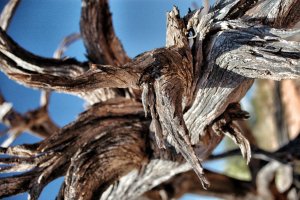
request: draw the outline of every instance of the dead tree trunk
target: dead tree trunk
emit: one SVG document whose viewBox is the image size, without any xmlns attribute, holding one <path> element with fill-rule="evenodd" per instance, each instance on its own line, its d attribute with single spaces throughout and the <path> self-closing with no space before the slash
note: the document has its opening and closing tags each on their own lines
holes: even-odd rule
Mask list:
<svg viewBox="0 0 300 200">
<path fill-rule="evenodd" d="M 167 30 L 166 47 L 146 52 L 132 59 L 127 56 L 113 29 L 107 0 L 82 0 L 81 33 L 88 55 L 89 61 L 84 63 L 71 59 L 52 59 L 39 57 L 27 51 L 14 42 L 5 31 L 18 0 L 11 0 L 1 16 L 0 45 L 0 68 L 7 76 L 21 84 L 30 87 L 63 92 L 80 96 L 90 103 L 90 107 L 72 123 L 60 129 L 53 124 L 47 113 L 46 104 L 36 111 L 36 115 L 23 116 L 13 111 L 11 106 L 1 97 L 0 120 L 20 132 L 26 129 L 45 138 L 41 143 L 1 148 L 0 153 L 7 156 L 0 158 L 0 173 L 23 172 L 17 175 L 0 179 L 0 198 L 28 191 L 30 199 L 37 199 L 45 185 L 60 176 L 65 176 L 65 180 L 58 195 L 58 199 L 164 199 L 177 198 L 187 192 L 192 192 L 217 196 L 228 199 L 279 199 L 296 198 L 299 187 L 295 180 L 284 192 L 280 192 L 274 185 L 272 177 L 265 169 L 265 165 L 256 166 L 252 181 L 242 181 L 204 170 L 201 163 L 208 159 L 212 151 L 225 135 L 231 138 L 239 147 L 243 156 L 249 163 L 251 156 L 250 144 L 237 124 L 237 120 L 242 120 L 248 118 L 248 113 L 240 109 L 239 102 L 253 83 L 254 79 L 300 79 L 300 43 L 284 40 L 298 31 L 286 29 L 293 27 L 300 19 L 300 0 L 218 0 L 211 8 L 207 7 L 192 11 L 183 17 L 175 6 L 167 15 Z M 252 151 L 255 159 L 267 159 L 269 168 L 284 164 L 294 167 L 297 163 L 293 161 L 299 158 L 299 137 L 272 154 L 255 147 Z M 16 123 L 23 120 L 22 126 Z M 253 169 L 254 165 L 250 163 L 249 168 Z"/>
</svg>

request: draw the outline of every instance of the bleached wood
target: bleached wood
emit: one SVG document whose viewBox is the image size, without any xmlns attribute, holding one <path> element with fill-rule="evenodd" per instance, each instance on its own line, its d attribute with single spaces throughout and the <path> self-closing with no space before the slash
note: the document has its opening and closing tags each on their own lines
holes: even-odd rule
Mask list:
<svg viewBox="0 0 300 200">
<path fill-rule="evenodd" d="M 6 165 L 2 172 L 30 170 L 14 177 L 0 179 L 0 196 L 4 197 L 22 192 L 29 191 L 31 199 L 37 199 L 44 186 L 57 177 L 65 175 L 65 180 L 57 199 L 133 199 L 160 185 L 177 174 L 186 172 L 193 168 L 205 188 L 206 183 L 200 162 L 206 159 L 225 135 L 230 136 L 240 147 L 248 162 L 251 155 L 249 145 L 234 121 L 246 118 L 239 106 L 232 110 L 232 106 L 237 104 L 250 88 L 255 78 L 282 79 L 299 78 L 299 43 L 286 41 L 281 38 L 287 31 L 279 29 L 290 27 L 299 20 L 297 0 L 284 2 L 264 0 L 258 1 L 231 0 L 219 1 L 210 9 L 192 11 L 184 17 L 180 16 L 178 9 L 174 7 L 167 15 L 167 42 L 165 47 L 146 52 L 131 60 L 127 56 L 113 30 L 107 1 L 103 0 L 86 1 L 82 0 L 81 32 L 88 54 L 89 62 L 79 62 L 73 59 L 48 59 L 34 55 L 18 46 L 2 29 L 0 33 L 0 69 L 12 79 L 29 87 L 48 89 L 79 95 L 93 103 L 78 119 L 37 144 L 5 148 L 0 149 L 1 154 L 12 155 L 7 158 L 0 158 L 0 162 Z M 252 185 L 246 182 L 245 194 L 256 195 Z M 124 98 L 125 94 L 132 98 L 134 90 L 143 96 L 129 99 Z M 238 193 L 232 185 L 227 191 Z M 229 183 L 234 180 L 218 176 Z M 147 112 L 151 114 L 148 119 L 144 116 Z M 105 94 L 103 100 L 99 94 Z M 96 103 L 101 100 L 106 102 Z"/>
</svg>

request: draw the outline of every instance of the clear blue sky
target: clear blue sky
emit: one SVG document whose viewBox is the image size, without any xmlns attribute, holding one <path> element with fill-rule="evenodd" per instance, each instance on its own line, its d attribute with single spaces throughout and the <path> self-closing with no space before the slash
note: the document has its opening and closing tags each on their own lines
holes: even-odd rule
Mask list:
<svg viewBox="0 0 300 200">
<path fill-rule="evenodd" d="M 79 32 L 80 4 L 80 0 L 43 0 L 41 1 L 35 0 L 22 1 L 14 17 L 8 32 L 10 36 L 26 49 L 36 54 L 47 57 L 52 57 L 54 51 L 57 47 L 63 37 L 75 32 Z M 164 46 L 165 42 L 165 34 L 166 12 L 172 9 L 172 5 L 177 5 L 183 15 L 186 13 L 189 7 L 191 7 L 193 0 L 126 0 L 110 0 L 111 9 L 115 30 L 129 56 L 133 57 L 144 51 Z M 20 112 L 24 112 L 36 108 L 39 104 L 39 91 L 26 88 L 11 81 L 2 73 L 0 73 L 0 89 L 7 100 L 13 103 L 15 109 Z M 63 126 L 75 119 L 77 114 L 84 110 L 84 102 L 80 99 L 76 97 L 63 94 L 53 93 L 51 97 L 50 110 L 51 116 L 58 125 Z M 56 194 L 63 179 L 61 178 L 49 184 L 43 192 L 40 198 L 42 200 L 48 200 L 55 199 Z M 66 54 L 67 56 L 74 57 L 79 60 L 85 60 L 85 50 L 81 41 L 73 44 Z M 13 145 L 24 143 L 33 143 L 40 140 L 28 134 L 23 134 Z M 204 199 L 206 200 L 214 198 L 209 198 L 190 195 L 186 195 L 183 199 L 188 200 Z M 18 195 L 7 199 L 27 199 L 26 195 Z M 220 162 L 209 166 L 220 170 Z M 0 0 L 0 7 L 1 11 L 7 0 Z M 201 5 L 201 1 L 196 1 L 199 5 Z M 0 142 L 4 140 L 0 137 Z M 4 128 L 0 126 L 0 130 Z"/>
</svg>

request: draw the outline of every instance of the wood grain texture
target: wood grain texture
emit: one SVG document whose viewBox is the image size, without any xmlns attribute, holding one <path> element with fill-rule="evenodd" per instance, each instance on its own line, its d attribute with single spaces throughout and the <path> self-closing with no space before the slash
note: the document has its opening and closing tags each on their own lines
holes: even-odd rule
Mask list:
<svg viewBox="0 0 300 200">
<path fill-rule="evenodd" d="M 79 62 L 73 59 L 49 59 L 34 55 L 16 44 L 4 30 L 0 29 L 0 69 L 13 80 L 30 87 L 53 90 L 78 95 L 86 99 L 91 105 L 74 122 L 60 129 L 40 143 L 6 148 L 0 148 L 0 153 L 7 156 L 0 159 L 1 167 L 0 172 L 23 172 L 19 175 L 0 179 L 0 196 L 4 197 L 22 192 L 29 191 L 29 199 L 37 199 L 45 185 L 60 176 L 66 176 L 57 199 L 135 199 L 142 198 L 162 197 L 161 190 L 169 197 L 179 197 L 185 192 L 189 191 L 210 194 L 217 193 L 220 197 L 233 198 L 261 198 L 255 184 L 256 179 L 249 182 L 238 181 L 223 175 L 207 172 L 212 184 L 212 192 L 196 189 L 199 180 L 205 189 L 207 182 L 201 164 L 225 136 L 236 142 L 248 163 L 251 156 L 250 144 L 237 125 L 237 121 L 247 118 L 248 114 L 237 105 L 257 78 L 277 80 L 288 79 L 299 79 L 300 71 L 299 64 L 300 52 L 299 43 L 284 40 L 287 35 L 293 35 L 294 31 L 281 29 L 290 27 L 300 19 L 297 13 L 298 1 L 275 1 L 263 0 L 259 1 L 233 0 L 217 1 L 213 7 L 192 11 L 185 16 L 180 16 L 179 10 L 175 6 L 167 15 L 166 47 L 145 52 L 132 59 L 128 58 L 114 32 L 107 1 L 103 0 L 82 1 L 81 33 L 89 58 L 89 62 Z M 186 180 L 187 187 L 171 193 L 165 187 L 181 188 L 180 181 Z M 268 191 L 274 196 L 278 195 L 271 182 L 267 182 Z M 219 182 L 229 183 L 223 188 Z M 261 164 L 257 173 L 265 167 Z M 191 169 L 199 176 L 197 180 Z M 298 154 L 293 154 L 293 160 L 297 158 Z M 293 151 L 289 148 L 285 153 Z"/>
<path fill-rule="evenodd" d="M 109 9 L 108 0 L 84 0 L 82 2 L 80 24 L 80 30 L 84 44 L 86 48 L 87 52 L 87 57 L 91 62 L 99 64 L 120 66 L 130 61 L 130 59 L 124 50 L 122 45 L 120 41 L 117 37 L 114 31 L 111 14 Z M 85 98 L 91 104 L 109 99 L 116 97 L 125 96 L 126 92 L 132 95 L 130 90 L 125 89 L 107 88 L 96 89 L 91 92 L 86 92 L 82 94 Z"/>
</svg>

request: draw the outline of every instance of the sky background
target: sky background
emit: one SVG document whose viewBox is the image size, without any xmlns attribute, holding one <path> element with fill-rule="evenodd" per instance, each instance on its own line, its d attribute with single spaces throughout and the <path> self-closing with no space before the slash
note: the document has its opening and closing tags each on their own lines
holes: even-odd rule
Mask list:
<svg viewBox="0 0 300 200">
<path fill-rule="evenodd" d="M 80 0 L 45 0 L 41 1 L 35 0 L 27 0 L 21 2 L 9 28 L 8 33 L 16 42 L 24 48 L 38 55 L 46 57 L 52 57 L 54 52 L 58 45 L 65 36 L 75 32 L 79 32 L 80 8 L 81 4 Z M 145 51 L 164 46 L 165 42 L 166 12 L 172 9 L 172 5 L 177 5 L 182 14 L 186 14 L 189 8 L 195 2 L 200 6 L 202 1 L 182 0 L 173 1 L 169 0 L 110 0 L 110 4 L 115 30 L 129 56 L 133 57 Z M 22 113 L 39 107 L 40 91 L 26 88 L 10 80 L 2 73 L 0 73 L 0 89 L 6 100 L 13 103 L 14 109 Z M 76 119 L 77 114 L 84 110 L 84 102 L 80 99 L 74 96 L 56 93 L 52 93 L 51 97 L 49 110 L 52 118 L 59 126 L 63 126 Z M 64 178 L 59 178 L 46 187 L 39 199 L 44 200 L 49 200 L 54 199 Z M 82 41 L 77 41 L 66 51 L 66 56 L 73 57 L 81 61 L 85 61 L 85 50 Z M 14 145 L 25 143 L 34 143 L 41 140 L 26 133 L 20 136 L 13 144 Z M 222 171 L 222 162 L 216 162 L 205 166 L 217 171 Z M 188 200 L 194 200 L 198 199 L 211 200 L 215 198 L 200 197 L 193 195 L 186 195 L 181 199 Z M 27 194 L 13 196 L 5 199 L 27 199 Z M 7 2 L 7 0 L 0 0 L 0 10 Z M 6 138 L 5 137 L 0 138 L 0 143 Z M 0 124 L 0 130 L 5 129 Z M 219 147 L 217 151 L 222 150 Z"/>
</svg>

